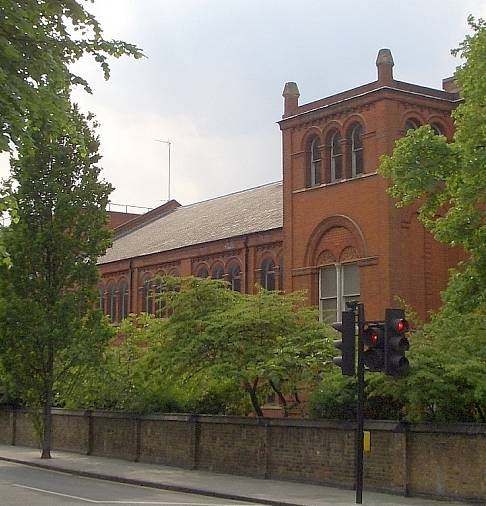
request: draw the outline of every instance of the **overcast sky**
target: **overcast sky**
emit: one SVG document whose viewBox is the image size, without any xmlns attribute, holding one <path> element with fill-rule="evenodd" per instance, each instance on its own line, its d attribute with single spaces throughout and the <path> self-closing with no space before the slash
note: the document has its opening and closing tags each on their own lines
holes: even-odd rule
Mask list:
<svg viewBox="0 0 486 506">
<path fill-rule="evenodd" d="M 301 104 L 377 79 L 375 61 L 378 49 L 386 47 L 391 49 L 395 61 L 394 74 L 396 79 L 438 88 L 443 78 L 451 75 L 459 62 L 449 52 L 468 34 L 467 15 L 486 18 L 486 0 L 337 0 L 97 0 L 87 8 L 98 17 L 107 38 L 123 39 L 142 48 L 146 56 L 143 60 L 124 59 L 111 62 L 112 78 L 106 83 L 93 61 L 85 60 L 77 68 L 90 82 L 95 93 L 91 96 L 78 92 L 74 95 L 84 109 L 95 113 L 100 123 L 103 176 L 115 186 L 112 202 L 153 207 L 168 199 L 168 146 L 154 141 L 171 139 L 171 197 L 186 204 L 281 179 L 281 149 L 278 122 L 282 113 L 282 91 L 285 81 L 297 81 L 301 94 Z M 8 170 L 5 162 L 0 167 L 0 175 L 5 176 Z"/>
</svg>

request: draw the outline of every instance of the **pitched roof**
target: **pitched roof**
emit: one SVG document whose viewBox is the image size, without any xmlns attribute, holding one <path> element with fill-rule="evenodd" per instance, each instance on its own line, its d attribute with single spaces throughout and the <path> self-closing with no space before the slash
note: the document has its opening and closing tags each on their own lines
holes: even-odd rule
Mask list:
<svg viewBox="0 0 486 506">
<path fill-rule="evenodd" d="M 142 224 L 137 228 L 130 229 L 121 235 L 115 236 L 112 247 L 108 249 L 105 255 L 99 259 L 99 264 L 176 249 L 184 247 L 282 227 L 283 218 L 282 189 L 282 182 L 277 182 L 189 205 L 177 207 L 171 211 Z"/>
</svg>

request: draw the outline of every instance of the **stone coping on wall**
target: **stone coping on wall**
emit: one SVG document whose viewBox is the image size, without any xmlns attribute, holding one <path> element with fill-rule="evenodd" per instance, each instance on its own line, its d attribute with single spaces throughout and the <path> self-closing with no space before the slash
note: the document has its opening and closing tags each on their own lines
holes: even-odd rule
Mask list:
<svg viewBox="0 0 486 506">
<path fill-rule="evenodd" d="M 192 414 L 188 413 L 167 413 L 141 414 L 118 411 L 88 410 L 76 410 L 60 408 L 52 408 L 52 415 L 75 416 L 88 416 L 102 418 L 121 419 L 174 421 L 185 422 L 189 421 L 202 423 L 259 426 L 275 426 L 317 428 L 324 428 L 349 431 L 356 429 L 355 421 L 348 421 L 324 419 L 274 418 Z M 365 430 L 395 432 L 436 433 L 479 434 L 486 434 L 486 423 L 413 423 L 389 420 L 365 420 L 364 424 Z M 25 408 L 3 408 L 3 411 L 10 412 L 27 413 L 32 411 Z"/>
</svg>

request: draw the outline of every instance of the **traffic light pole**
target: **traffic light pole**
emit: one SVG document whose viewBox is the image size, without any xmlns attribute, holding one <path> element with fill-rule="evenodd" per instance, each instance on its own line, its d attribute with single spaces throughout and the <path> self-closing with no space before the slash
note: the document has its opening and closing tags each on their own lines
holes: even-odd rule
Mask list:
<svg viewBox="0 0 486 506">
<path fill-rule="evenodd" d="M 357 408 L 356 445 L 355 470 L 356 482 L 356 504 L 362 504 L 363 474 L 363 451 L 364 429 L 364 345 L 363 338 L 365 322 L 364 308 L 364 304 L 358 303 L 356 306 L 357 312 L 358 334 L 357 345 L 358 351 L 357 374 Z"/>
<path fill-rule="evenodd" d="M 333 328 L 342 334 L 342 340 L 334 340 L 334 346 L 342 351 L 342 357 L 333 357 L 333 362 L 341 368 L 343 376 L 357 376 L 357 400 L 355 450 L 355 474 L 356 504 L 362 504 L 363 473 L 364 433 L 364 380 L 365 364 L 370 372 L 382 372 L 391 376 L 402 376 L 407 374 L 409 369 L 409 362 L 405 355 L 409 348 L 409 342 L 405 335 L 409 328 L 403 309 L 386 308 L 385 313 L 385 321 L 365 321 L 365 315 L 364 304 L 354 301 L 345 303 L 347 308 L 341 315 L 341 321 L 333 324 Z M 357 369 L 355 365 L 355 346 L 357 336 Z M 356 326 L 359 332 L 356 337 Z"/>
</svg>

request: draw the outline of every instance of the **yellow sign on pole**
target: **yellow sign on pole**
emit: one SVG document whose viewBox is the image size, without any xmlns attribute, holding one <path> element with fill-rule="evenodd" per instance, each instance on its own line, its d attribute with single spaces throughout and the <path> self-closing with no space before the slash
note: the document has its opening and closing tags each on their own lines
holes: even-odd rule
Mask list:
<svg viewBox="0 0 486 506">
<path fill-rule="evenodd" d="M 363 448 L 364 452 L 370 452 L 371 450 L 371 435 L 370 431 L 364 431 L 363 434 Z"/>
</svg>

